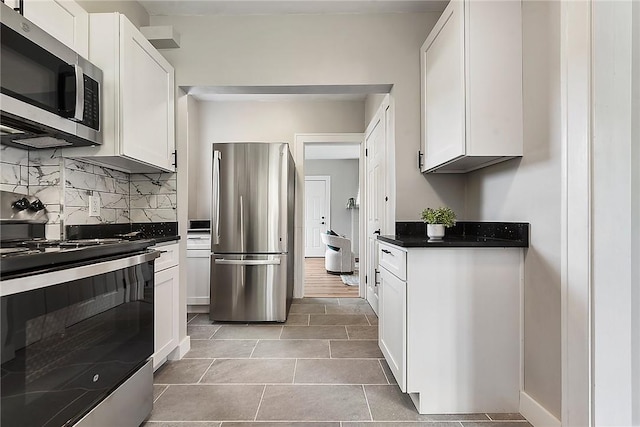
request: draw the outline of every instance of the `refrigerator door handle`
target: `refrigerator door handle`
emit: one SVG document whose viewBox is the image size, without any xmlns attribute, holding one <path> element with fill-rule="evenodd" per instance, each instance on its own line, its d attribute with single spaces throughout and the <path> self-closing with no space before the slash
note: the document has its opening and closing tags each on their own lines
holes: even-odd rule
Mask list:
<svg viewBox="0 0 640 427">
<path fill-rule="evenodd" d="M 219 225 L 220 219 L 220 164 L 221 154 L 219 150 L 214 150 L 213 155 L 213 184 L 212 205 L 211 216 L 213 224 L 212 225 L 212 244 L 216 245 L 220 243 Z"/>
<path fill-rule="evenodd" d="M 246 265 L 250 266 L 265 265 L 280 265 L 281 263 L 280 258 L 273 259 L 267 260 L 232 260 L 221 258 L 223 259 L 215 259 L 214 262 L 215 264 L 230 265 Z"/>
</svg>

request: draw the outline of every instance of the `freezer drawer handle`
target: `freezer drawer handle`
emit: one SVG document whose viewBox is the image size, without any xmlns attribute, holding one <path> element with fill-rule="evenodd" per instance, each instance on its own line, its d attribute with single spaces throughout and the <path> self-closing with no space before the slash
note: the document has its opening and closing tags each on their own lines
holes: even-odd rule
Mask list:
<svg viewBox="0 0 640 427">
<path fill-rule="evenodd" d="M 280 259 L 266 260 L 235 260 L 219 259 L 215 259 L 215 264 L 232 265 L 280 265 L 281 263 Z"/>
</svg>

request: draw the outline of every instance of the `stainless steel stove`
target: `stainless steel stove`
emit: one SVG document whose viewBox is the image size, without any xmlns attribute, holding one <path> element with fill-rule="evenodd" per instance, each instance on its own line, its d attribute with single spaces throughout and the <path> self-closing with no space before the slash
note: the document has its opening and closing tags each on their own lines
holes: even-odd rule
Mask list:
<svg viewBox="0 0 640 427">
<path fill-rule="evenodd" d="M 82 265 L 97 260 L 145 251 L 155 241 L 146 239 L 132 241 L 119 239 L 95 239 L 62 241 L 38 239 L 28 239 L 21 241 L 4 242 L 0 243 L 0 279 L 7 280 L 11 278 L 28 276 L 33 274 L 54 271 Z"/>
<path fill-rule="evenodd" d="M 1 370 L 0 383 L 0 426 L 48 426 L 139 425 L 150 412 L 152 405 L 152 364 L 150 360 L 154 345 L 154 261 L 160 254 L 147 248 L 156 242 L 146 239 L 129 241 L 117 238 L 71 240 L 45 240 L 46 210 L 31 196 L 2 192 L 0 202 L 0 323 L 2 327 L 0 345 Z"/>
</svg>

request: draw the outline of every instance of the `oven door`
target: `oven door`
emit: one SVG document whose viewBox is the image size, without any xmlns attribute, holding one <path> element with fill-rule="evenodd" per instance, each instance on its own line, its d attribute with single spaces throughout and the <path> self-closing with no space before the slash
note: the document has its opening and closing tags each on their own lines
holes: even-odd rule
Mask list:
<svg viewBox="0 0 640 427">
<path fill-rule="evenodd" d="M 153 352 L 154 323 L 153 293 L 154 277 L 154 261 L 158 252 L 138 254 L 85 266 L 3 281 L 0 312 L 2 373 L 0 381 L 1 407 L 0 423 L 3 427 L 18 426 L 53 426 L 72 425 L 146 362 Z"/>
</svg>

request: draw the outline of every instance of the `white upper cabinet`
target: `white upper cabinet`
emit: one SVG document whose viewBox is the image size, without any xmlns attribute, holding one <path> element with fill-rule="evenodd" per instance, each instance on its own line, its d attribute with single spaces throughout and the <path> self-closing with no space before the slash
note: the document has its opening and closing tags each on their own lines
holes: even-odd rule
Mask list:
<svg viewBox="0 0 640 427">
<path fill-rule="evenodd" d="M 71 157 L 80 157 L 130 172 L 175 171 L 174 98 L 175 94 L 174 69 L 126 17 L 118 13 L 100 13 L 89 15 L 89 60 L 103 71 L 101 127 L 103 131 L 103 143 L 100 147 L 76 148 L 65 149 L 65 154 Z"/>
<path fill-rule="evenodd" d="M 121 14 L 120 21 L 121 52 L 120 57 L 121 133 L 123 154 L 128 157 L 140 160 L 165 170 L 173 170 L 172 159 L 174 152 L 174 69 L 138 30 Z"/>
<path fill-rule="evenodd" d="M 23 4 L 24 17 L 31 21 L 45 31 L 71 48 L 84 58 L 88 58 L 89 54 L 88 49 L 88 14 L 85 9 L 75 2 L 71 0 L 25 0 Z"/>
<path fill-rule="evenodd" d="M 522 104 L 522 44 L 521 5 L 519 1 L 470 1 L 452 0 L 447 7 L 421 47 L 421 101 L 422 147 L 421 172 L 434 172 L 464 173 L 515 157 L 522 156 L 523 143 Z"/>
</svg>

